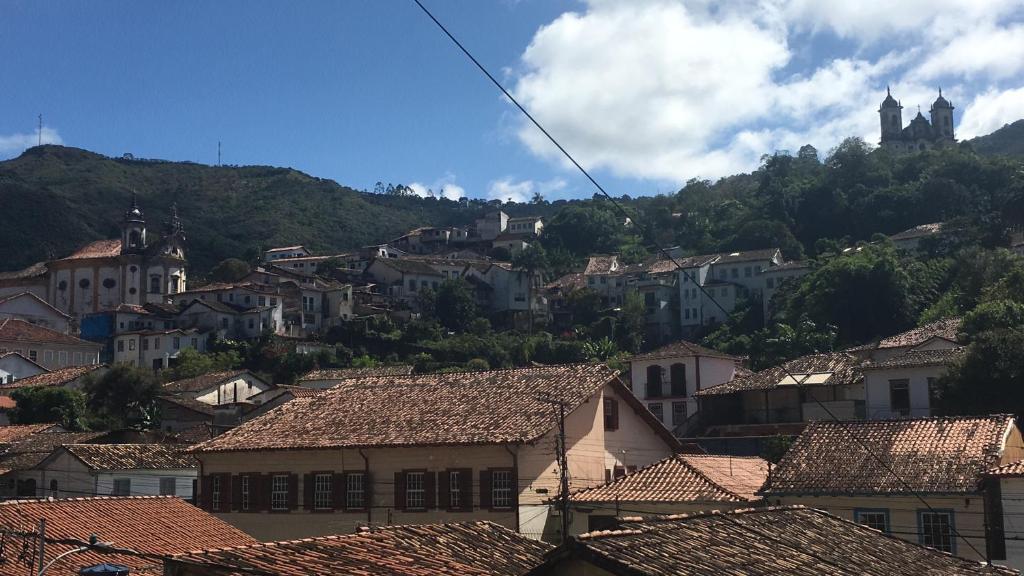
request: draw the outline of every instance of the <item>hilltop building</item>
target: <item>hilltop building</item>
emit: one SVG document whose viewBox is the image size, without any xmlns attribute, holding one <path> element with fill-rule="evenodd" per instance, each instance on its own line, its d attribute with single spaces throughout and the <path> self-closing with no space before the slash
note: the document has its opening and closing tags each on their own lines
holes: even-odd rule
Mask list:
<svg viewBox="0 0 1024 576">
<path fill-rule="evenodd" d="M 880 146 L 887 149 L 906 152 L 921 151 L 944 145 L 955 143 L 953 116 L 954 106 L 942 96 L 940 88 L 938 97 L 933 103 L 930 110 L 931 121 L 925 118 L 918 109 L 917 114 L 905 128 L 903 124 L 901 103 L 893 97 L 887 87 L 887 95 L 881 104 L 879 109 L 881 132 Z"/>
</svg>

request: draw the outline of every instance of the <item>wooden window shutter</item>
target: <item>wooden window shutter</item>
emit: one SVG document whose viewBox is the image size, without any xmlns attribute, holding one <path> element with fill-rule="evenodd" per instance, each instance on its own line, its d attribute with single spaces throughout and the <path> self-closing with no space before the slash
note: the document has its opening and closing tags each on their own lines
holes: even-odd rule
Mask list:
<svg viewBox="0 0 1024 576">
<path fill-rule="evenodd" d="M 266 511 L 271 511 L 272 474 L 264 474 L 259 476 L 257 484 L 260 486 L 259 493 L 261 508 Z"/>
<path fill-rule="evenodd" d="M 231 478 L 231 510 L 241 510 L 241 491 L 242 475 L 233 475 Z"/>
<path fill-rule="evenodd" d="M 298 505 L 298 474 L 288 474 L 288 508 L 291 510 L 297 509 Z"/>
<path fill-rule="evenodd" d="M 314 493 L 315 475 L 308 473 L 303 476 L 303 508 L 307 511 L 311 511 L 314 506 L 314 499 L 313 497 Z M 289 490 L 291 490 L 291 486 L 289 486 Z"/>
<path fill-rule="evenodd" d="M 480 499 L 480 509 L 489 510 L 493 508 L 492 501 L 492 491 L 491 472 L 488 470 L 480 470 Z"/>
<path fill-rule="evenodd" d="M 460 481 L 462 485 L 460 487 L 460 496 L 462 500 L 462 505 L 460 509 L 472 511 L 473 507 L 473 473 L 472 469 L 460 469 Z"/>
<path fill-rule="evenodd" d="M 365 471 L 363 478 L 364 500 L 364 505 L 367 510 L 373 509 L 373 493 L 374 485 L 372 481 L 372 476 L 369 471 Z"/>
<path fill-rule="evenodd" d="M 438 482 L 438 509 L 445 510 L 451 509 L 450 494 L 451 496 L 451 474 L 454 470 L 447 469 L 439 473 L 440 474 Z"/>
<path fill-rule="evenodd" d="M 518 510 L 519 502 L 518 475 L 518 470 L 514 466 L 511 470 L 511 484 L 512 506 L 514 510 Z"/>
<path fill-rule="evenodd" d="M 345 509 L 347 505 L 347 479 L 348 475 L 345 473 L 339 473 L 332 476 L 332 487 L 333 509 L 338 510 Z"/>
<path fill-rule="evenodd" d="M 223 512 L 230 512 L 233 499 L 232 481 L 232 477 L 230 473 L 223 473 L 221 476 L 221 483 L 222 491 L 220 511 Z"/>
<path fill-rule="evenodd" d="M 394 492 L 394 507 L 398 510 L 405 510 L 406 506 L 406 476 L 404 471 L 395 473 Z"/>
<path fill-rule="evenodd" d="M 200 498 L 201 508 L 207 511 L 212 511 L 212 476 L 208 475 L 204 475 L 201 480 L 200 486 L 201 490 Z"/>
<path fill-rule="evenodd" d="M 424 488 L 425 496 L 424 500 L 426 509 L 431 509 L 436 507 L 437 503 L 437 499 L 436 497 L 437 491 L 436 472 L 424 471 Z"/>
</svg>

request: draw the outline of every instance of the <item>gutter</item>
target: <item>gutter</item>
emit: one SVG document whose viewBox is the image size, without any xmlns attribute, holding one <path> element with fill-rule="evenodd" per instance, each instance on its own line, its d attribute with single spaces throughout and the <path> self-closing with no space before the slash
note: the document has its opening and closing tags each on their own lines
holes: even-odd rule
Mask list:
<svg viewBox="0 0 1024 576">
<path fill-rule="evenodd" d="M 516 496 L 516 501 L 517 505 L 515 509 L 515 529 L 516 533 L 520 533 L 520 521 L 519 516 L 520 508 L 518 504 L 520 488 L 519 489 L 518 466 L 518 456 L 517 452 L 510 449 L 508 444 L 504 444 L 502 445 L 505 449 L 512 457 L 512 473 L 516 488 L 517 493 Z"/>
<path fill-rule="evenodd" d="M 368 480 L 370 481 L 370 501 L 366 503 L 367 505 L 367 526 L 370 527 L 372 520 L 372 500 L 373 496 L 372 483 L 372 478 L 370 474 L 368 457 L 365 454 L 361 448 L 357 449 L 359 455 L 363 458 L 364 464 L 364 483 Z"/>
</svg>

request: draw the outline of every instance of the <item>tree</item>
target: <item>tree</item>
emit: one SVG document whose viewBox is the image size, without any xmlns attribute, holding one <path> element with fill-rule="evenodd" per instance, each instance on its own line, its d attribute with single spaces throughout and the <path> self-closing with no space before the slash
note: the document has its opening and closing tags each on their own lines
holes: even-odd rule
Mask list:
<svg viewBox="0 0 1024 576">
<path fill-rule="evenodd" d="M 242 365 L 241 358 L 237 351 L 232 350 L 203 354 L 189 347 L 180 351 L 170 372 L 170 380 L 177 380 L 191 378 L 211 372 L 235 369 Z"/>
<path fill-rule="evenodd" d="M 438 288 L 436 298 L 436 315 L 441 324 L 450 330 L 457 332 L 463 332 L 467 329 L 477 316 L 478 312 L 474 294 L 468 282 L 462 279 L 444 281 Z"/>
<path fill-rule="evenodd" d="M 226 258 L 219 263 L 210 271 L 210 279 L 215 282 L 238 282 L 252 271 L 248 263 L 236 258 Z"/>
<path fill-rule="evenodd" d="M 527 300 L 529 323 L 528 331 L 532 333 L 534 325 L 534 284 L 543 283 L 544 274 L 549 266 L 546 252 L 543 247 L 536 243 L 532 243 L 513 257 L 512 265 L 514 269 L 527 274 Z"/>
<path fill-rule="evenodd" d="M 88 398 L 88 406 L 96 416 L 113 429 L 119 429 L 139 426 L 149 427 L 156 423 L 155 403 L 159 390 L 159 383 L 151 371 L 124 364 L 116 364 L 101 376 L 97 377 L 92 373 L 83 378 L 83 388 Z"/>
<path fill-rule="evenodd" d="M 646 307 L 643 299 L 638 292 L 628 292 L 620 310 L 617 327 L 618 339 L 623 349 L 634 354 L 639 352 L 644 340 L 645 330 Z"/>
<path fill-rule="evenodd" d="M 578 256 L 586 256 L 596 253 L 607 253 L 613 251 L 619 244 L 618 239 L 622 232 L 622 224 L 610 210 L 588 204 L 586 205 L 571 205 L 559 211 L 544 228 L 543 242 L 549 247 L 561 247 Z"/>
<path fill-rule="evenodd" d="M 81 391 L 60 387 L 30 387 L 15 390 L 10 397 L 18 404 L 10 411 L 10 419 L 13 424 L 27 424 L 56 422 L 70 430 L 84 430 L 84 421 L 86 413 L 86 400 Z"/>
<path fill-rule="evenodd" d="M 1019 328 L 1011 329 L 1002 328 L 987 331 L 974 335 L 965 355 L 961 360 L 950 367 L 946 375 L 939 379 L 937 404 L 940 413 L 950 415 L 1003 413 L 1024 414 L 1024 388 L 1020 384 L 1024 379 L 1024 356 L 1020 352 L 1024 347 L 1024 333 Z"/>
</svg>

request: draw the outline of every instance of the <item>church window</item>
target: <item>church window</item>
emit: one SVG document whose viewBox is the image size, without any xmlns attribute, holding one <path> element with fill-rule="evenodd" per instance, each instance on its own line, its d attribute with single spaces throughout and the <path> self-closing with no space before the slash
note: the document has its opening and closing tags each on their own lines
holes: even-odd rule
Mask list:
<svg viewBox="0 0 1024 576">
<path fill-rule="evenodd" d="M 150 293 L 161 293 L 161 277 L 158 275 L 153 275 L 150 279 Z"/>
<path fill-rule="evenodd" d="M 135 266 L 133 265 L 129 267 L 129 271 L 132 273 L 133 273 L 137 272 L 138 268 Z"/>
<path fill-rule="evenodd" d="M 132 230 L 129 235 L 129 247 L 136 247 L 140 246 L 141 242 L 141 238 L 140 233 L 136 230 Z"/>
<path fill-rule="evenodd" d="M 90 281 L 86 278 L 82 278 L 79 282 L 79 285 L 82 290 L 87 289 L 90 285 Z"/>
<path fill-rule="evenodd" d="M 107 290 L 114 288 L 116 285 L 116 281 L 112 278 L 108 278 L 104 279 L 102 284 L 104 288 L 109 289 Z"/>
<path fill-rule="evenodd" d="M 137 289 L 135 287 L 131 287 L 130 289 L 129 287 L 129 294 L 133 295 L 137 293 Z"/>
<path fill-rule="evenodd" d="M 57 286 L 58 290 L 63 291 L 67 289 L 68 284 L 66 280 L 61 280 L 58 284 Z"/>
</svg>

